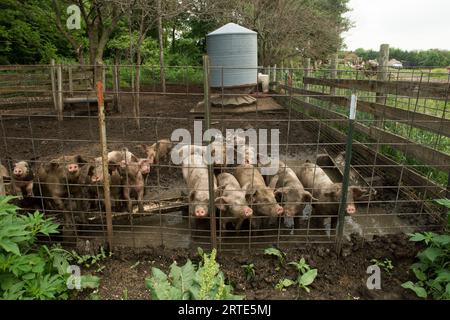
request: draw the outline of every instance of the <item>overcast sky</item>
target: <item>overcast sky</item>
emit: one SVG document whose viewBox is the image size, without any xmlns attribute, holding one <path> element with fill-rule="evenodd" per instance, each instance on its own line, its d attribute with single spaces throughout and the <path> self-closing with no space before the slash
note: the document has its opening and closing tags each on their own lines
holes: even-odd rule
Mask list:
<svg viewBox="0 0 450 320">
<path fill-rule="evenodd" d="M 353 10 L 347 15 L 355 25 L 351 30 L 344 35 L 345 42 L 351 51 L 358 48 L 373 49 L 379 49 L 380 44 L 387 43 L 392 47 L 410 50 L 437 48 L 450 50 L 450 0 L 350 0 L 349 7 Z"/>
</svg>

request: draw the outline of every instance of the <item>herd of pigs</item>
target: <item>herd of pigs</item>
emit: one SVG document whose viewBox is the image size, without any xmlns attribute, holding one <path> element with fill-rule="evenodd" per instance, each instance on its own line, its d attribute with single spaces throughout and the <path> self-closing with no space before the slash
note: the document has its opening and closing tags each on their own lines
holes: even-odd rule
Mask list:
<svg viewBox="0 0 450 320">
<path fill-rule="evenodd" d="M 253 228 L 261 228 L 265 221 L 271 221 L 279 217 L 284 217 L 285 221 L 292 221 L 296 217 L 305 217 L 305 210 L 310 214 L 323 216 L 322 223 L 328 230 L 336 226 L 336 218 L 342 193 L 342 184 L 333 182 L 323 169 L 308 160 L 294 170 L 280 160 L 278 171 L 271 175 L 262 175 L 261 166 L 258 155 L 252 147 L 247 145 L 242 149 L 235 148 L 235 153 L 244 151 L 242 164 L 228 165 L 225 143 L 213 143 L 211 149 L 196 145 L 186 145 L 175 148 L 170 140 L 162 139 L 152 145 L 141 145 L 145 158 L 139 158 L 125 148 L 119 151 L 109 151 L 107 170 L 109 174 L 112 211 L 122 211 L 133 212 L 133 201 L 137 200 L 138 210 L 144 212 L 143 199 L 147 177 L 155 165 L 171 161 L 172 152 L 176 152 L 181 160 L 182 174 L 188 190 L 189 214 L 193 217 L 201 218 L 209 216 L 210 194 L 214 194 L 213 201 L 220 215 L 224 229 L 230 221 L 236 230 L 241 229 L 242 223 L 248 218 Z M 64 156 L 36 165 L 28 161 L 19 161 L 11 162 L 11 170 L 0 164 L 0 172 L 5 181 L 10 181 L 9 193 L 16 195 L 20 191 L 24 199 L 35 199 L 34 203 L 48 210 L 63 213 L 66 223 L 71 223 L 71 212 L 77 212 L 76 218 L 87 224 L 85 213 L 94 208 L 99 199 L 103 200 L 103 184 L 104 176 L 102 156 L 88 161 L 81 155 Z M 347 214 L 354 215 L 357 211 L 355 201 L 367 191 L 357 186 L 349 186 L 345 210 Z M 224 156 L 214 163 L 214 193 L 209 192 L 208 167 L 205 160 L 207 150 L 216 155 L 220 152 Z M 226 137 L 233 140 L 234 145 L 239 145 L 241 137 L 236 136 Z"/>
</svg>

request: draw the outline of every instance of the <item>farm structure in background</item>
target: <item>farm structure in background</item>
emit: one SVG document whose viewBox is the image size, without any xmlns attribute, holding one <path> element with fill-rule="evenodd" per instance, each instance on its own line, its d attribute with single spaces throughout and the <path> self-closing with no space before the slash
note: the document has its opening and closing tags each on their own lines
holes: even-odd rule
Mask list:
<svg viewBox="0 0 450 320">
<path fill-rule="evenodd" d="M 60 241 L 66 245 L 102 243 L 109 239 L 112 246 L 139 247 L 163 245 L 167 247 L 215 246 L 222 251 L 261 248 L 274 244 L 280 247 L 310 243 L 337 243 L 356 233 L 370 240 L 374 235 L 441 229 L 444 211 L 433 203 L 433 199 L 449 197 L 450 117 L 447 111 L 450 82 L 448 76 L 424 70 L 388 68 L 386 56 L 375 75 L 337 65 L 337 60 L 321 69 L 312 70 L 307 58 L 304 66 L 287 68 L 259 67 L 254 72 L 268 75 L 271 89 L 266 94 L 257 86 L 248 94 L 249 100 L 243 105 L 236 106 L 220 102 L 242 94 L 224 86 L 211 89 L 204 81 L 208 68 L 185 66 L 166 68 L 167 84 L 166 93 L 159 86 L 159 66 L 109 65 L 101 66 L 103 90 L 93 82 L 94 66 L 52 65 L 0 67 L 0 160 L 7 172 L 2 178 L 6 193 L 16 193 L 25 207 L 39 210 L 61 222 L 65 231 L 62 237 L 43 241 Z M 208 126 L 219 130 L 225 138 L 227 129 L 279 130 L 280 172 L 270 176 L 261 175 L 258 167 L 215 164 L 211 168 L 218 181 L 217 191 L 206 188 L 206 213 L 191 208 L 199 201 L 189 188 L 181 164 L 174 164 L 170 156 L 161 157 L 165 144 L 176 129 L 186 129 L 194 137 L 194 124 L 200 122 L 204 131 Z M 237 190 L 219 187 L 236 180 L 244 195 L 246 215 L 241 220 L 228 211 L 231 202 L 221 203 Z M 27 161 L 23 168 L 33 171 L 33 193 L 21 189 L 20 161 Z M 99 117 L 98 97 L 101 91 L 106 112 L 104 124 Z M 357 97 L 355 120 L 348 118 L 352 93 Z M 346 150 L 353 153 L 346 178 Z M 251 173 L 252 187 L 244 188 L 247 171 Z M 109 180 L 109 197 L 105 197 L 104 181 Z M 103 148 L 109 153 L 106 159 L 101 159 Z M 102 129 L 106 133 L 104 141 L 100 141 Z M 264 146 L 257 145 L 255 152 L 259 153 Z M 207 170 L 208 166 L 199 165 L 198 170 Z M 148 166 L 152 150 L 157 150 Z M 275 211 L 265 210 L 273 205 Z M 271 151 L 270 140 L 266 150 Z M 177 142 L 166 143 L 172 147 Z"/>
</svg>

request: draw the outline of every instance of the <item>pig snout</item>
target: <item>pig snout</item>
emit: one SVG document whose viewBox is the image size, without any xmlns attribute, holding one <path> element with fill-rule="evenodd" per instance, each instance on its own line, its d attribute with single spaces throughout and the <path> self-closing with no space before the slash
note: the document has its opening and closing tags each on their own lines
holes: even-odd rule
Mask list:
<svg viewBox="0 0 450 320">
<path fill-rule="evenodd" d="M 201 208 L 196 208 L 195 211 L 195 216 L 199 217 L 203 217 L 206 216 L 207 212 L 205 209 L 200 207 Z"/>
<path fill-rule="evenodd" d="M 92 179 L 91 179 L 93 183 L 95 183 L 101 181 L 101 178 L 97 176 L 93 176 Z"/>
<path fill-rule="evenodd" d="M 78 165 L 74 164 L 70 164 L 68 167 L 69 174 L 70 173 L 74 173 L 78 172 Z"/>
<path fill-rule="evenodd" d="M 347 204 L 346 212 L 350 215 L 355 215 L 357 210 L 356 209 L 355 205 L 353 204 L 349 204 L 348 206 Z"/>
<path fill-rule="evenodd" d="M 18 168 L 14 168 L 13 173 L 15 176 L 19 177 L 23 175 L 23 170 Z"/>
<path fill-rule="evenodd" d="M 244 210 L 244 216 L 248 217 L 252 216 L 253 212 L 253 210 L 249 207 L 245 207 Z"/>
<path fill-rule="evenodd" d="M 278 215 L 282 215 L 284 211 L 284 209 L 280 206 L 278 205 L 276 208 L 276 212 Z"/>
</svg>

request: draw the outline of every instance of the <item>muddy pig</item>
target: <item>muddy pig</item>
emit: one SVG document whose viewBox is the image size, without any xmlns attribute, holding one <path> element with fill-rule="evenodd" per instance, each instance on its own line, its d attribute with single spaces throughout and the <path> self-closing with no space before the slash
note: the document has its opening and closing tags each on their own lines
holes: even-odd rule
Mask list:
<svg viewBox="0 0 450 320">
<path fill-rule="evenodd" d="M 33 183 L 35 176 L 30 163 L 26 161 L 20 161 L 13 164 L 12 181 L 11 187 L 12 185 L 12 193 L 15 194 L 20 190 L 23 197 L 33 197 Z"/>
<path fill-rule="evenodd" d="M 208 216 L 209 198 L 209 192 L 208 171 L 207 166 L 203 161 L 203 156 L 196 154 L 192 154 L 183 159 L 182 168 L 183 176 L 189 189 L 189 210 L 190 214 L 199 217 L 204 217 Z M 217 190 L 217 182 L 214 176 L 214 190 Z"/>
<path fill-rule="evenodd" d="M 119 167 L 119 171 L 121 178 L 121 182 L 123 193 L 123 197 L 127 204 L 128 213 L 132 213 L 132 202 L 131 197 L 133 196 L 138 202 L 138 206 L 139 212 L 144 212 L 143 202 L 144 192 L 144 184 L 145 186 L 142 170 L 144 170 L 139 162 L 132 162 L 128 163 L 124 160 L 122 160 Z"/>
<path fill-rule="evenodd" d="M 126 163 L 137 162 L 141 165 L 141 171 L 144 177 L 149 173 L 151 168 L 151 163 L 149 159 L 143 158 L 139 158 L 125 148 L 120 151 L 113 151 L 109 152 L 107 156 L 108 164 L 108 170 L 110 173 L 118 167 L 122 161 L 125 161 Z M 95 164 L 94 173 L 92 177 L 92 182 L 103 182 L 103 174 L 102 157 L 98 157 L 94 159 Z"/>
<path fill-rule="evenodd" d="M 80 193 L 80 187 L 79 180 L 81 169 L 87 162 L 79 155 L 73 156 L 65 156 L 52 160 L 48 163 L 43 164 L 38 168 L 37 176 L 41 186 L 42 191 L 47 207 L 64 213 L 64 216 L 66 227 L 72 228 L 73 224 L 71 213 L 66 211 L 65 200 L 68 200 L 68 210 L 74 210 L 76 206 L 73 201 L 75 196 Z"/>
<path fill-rule="evenodd" d="M 248 205 L 246 197 L 246 191 L 242 189 L 236 178 L 231 173 L 222 173 L 217 176 L 217 181 L 220 197 L 215 199 L 215 205 L 221 212 L 222 229 L 226 229 L 227 218 L 230 217 L 234 218 L 235 222 L 235 229 L 239 231 L 244 220 L 249 218 L 253 215 L 253 210 Z"/>
<path fill-rule="evenodd" d="M 257 167 L 250 164 L 246 164 L 237 166 L 234 175 L 244 190 L 251 195 L 251 202 L 255 207 L 254 214 L 259 216 L 278 217 L 282 215 L 284 210 L 276 201 L 274 191 L 272 188 L 267 187 L 262 176 Z"/>
<path fill-rule="evenodd" d="M 334 183 L 327 175 L 324 170 L 317 165 L 316 165 L 308 161 L 300 167 L 297 173 L 299 178 L 305 187 L 312 190 L 312 195 L 319 200 L 317 202 L 314 206 L 316 213 L 323 215 L 333 215 L 337 216 L 341 199 L 342 191 L 342 183 Z M 360 198 L 365 191 L 361 188 L 357 186 L 349 186 L 347 196 L 347 204 L 346 202 L 345 212 L 350 215 L 355 215 L 357 211 L 354 201 Z M 336 226 L 337 219 L 333 217 L 331 224 L 333 228 Z"/>
<path fill-rule="evenodd" d="M 168 157 L 173 146 L 173 143 L 168 139 L 162 139 L 149 146 L 149 145 L 142 144 L 141 146 L 147 156 L 147 159 L 149 159 L 151 164 L 155 163 L 159 163 L 163 160 L 167 160 Z"/>
<path fill-rule="evenodd" d="M 5 180 L 9 180 L 10 178 L 10 176 L 6 167 L 1 164 L 0 165 L 0 176 Z"/>
</svg>

